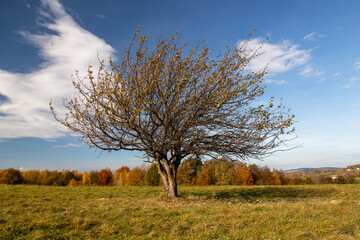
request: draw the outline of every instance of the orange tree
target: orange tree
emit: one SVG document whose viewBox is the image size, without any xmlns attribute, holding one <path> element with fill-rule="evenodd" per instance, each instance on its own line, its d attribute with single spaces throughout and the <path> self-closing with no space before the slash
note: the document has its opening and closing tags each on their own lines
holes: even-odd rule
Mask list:
<svg viewBox="0 0 360 240">
<path fill-rule="evenodd" d="M 106 168 L 107 169 L 102 169 L 97 175 L 97 181 L 98 185 L 103 186 L 108 185 L 111 181 L 112 177 L 112 173 L 110 169 Z"/>
<path fill-rule="evenodd" d="M 98 74 L 94 74 L 90 66 L 86 77 L 77 75 L 73 80 L 73 85 L 78 95 L 71 99 L 63 100 L 67 113 L 62 117 L 57 116 L 50 102 L 50 108 L 58 121 L 69 129 L 79 134 L 82 140 L 90 146 L 107 151 L 120 150 L 139 151 L 143 152 L 147 160 L 156 164 L 167 196 L 172 198 L 177 196 L 177 170 L 184 157 L 209 155 L 241 160 L 248 158 L 261 158 L 272 152 L 285 141 L 284 134 L 292 132 L 293 117 L 283 105 L 275 106 L 272 100 L 267 104 L 259 104 L 256 100 L 264 94 L 264 88 L 262 81 L 266 71 L 249 72 L 246 67 L 251 60 L 257 56 L 257 51 L 248 51 L 246 41 L 242 46 L 231 49 L 228 45 L 225 51 L 214 56 L 206 42 L 200 42 L 192 47 L 186 42 L 181 41 L 180 35 L 177 31 L 167 38 L 157 38 L 154 48 L 149 47 L 147 36 L 140 36 L 138 29 L 132 41 L 117 64 L 110 59 L 108 64 L 101 60 Z"/>
<path fill-rule="evenodd" d="M 143 185 L 144 181 L 144 174 L 142 170 L 139 168 L 137 167 L 132 170 L 126 173 L 126 186 L 139 186 Z"/>
<path fill-rule="evenodd" d="M 237 165 L 235 169 L 235 183 L 238 185 L 242 185 L 246 186 L 255 184 L 254 183 L 254 180 L 251 172 L 248 168 L 244 163 L 241 163 Z"/>
</svg>

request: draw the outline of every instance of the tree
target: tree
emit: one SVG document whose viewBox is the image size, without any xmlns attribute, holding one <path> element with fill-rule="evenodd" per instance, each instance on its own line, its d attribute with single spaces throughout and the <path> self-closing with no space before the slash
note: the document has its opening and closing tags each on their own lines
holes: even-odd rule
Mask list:
<svg viewBox="0 0 360 240">
<path fill-rule="evenodd" d="M 126 176 L 126 186 L 139 186 L 143 185 L 144 176 L 143 171 L 139 168 L 137 167 L 127 173 Z"/>
<path fill-rule="evenodd" d="M 94 171 L 94 170 L 90 172 L 91 184 L 98 184 L 98 173 L 100 172 L 96 171 Z"/>
<path fill-rule="evenodd" d="M 85 172 L 82 177 L 82 184 L 85 185 L 90 185 L 91 183 L 91 178 L 89 173 Z"/>
<path fill-rule="evenodd" d="M 151 164 L 150 168 L 147 170 L 146 175 L 146 184 L 152 186 L 159 186 L 160 182 L 160 176 L 158 172 L 156 164 Z"/>
<path fill-rule="evenodd" d="M 47 170 L 42 170 L 39 174 L 39 179 L 38 181 L 40 185 L 54 185 L 52 186 L 60 185 L 60 184 L 62 177 L 62 173 L 55 170 L 54 171 L 50 171 L 46 169 Z"/>
<path fill-rule="evenodd" d="M 196 185 L 201 185 L 199 186 L 208 185 L 212 184 L 212 179 L 210 175 L 209 166 L 205 163 L 202 167 L 202 168 L 197 174 L 196 181 Z"/>
<path fill-rule="evenodd" d="M 238 185 L 242 185 L 247 186 L 252 185 L 254 184 L 254 180 L 252 174 L 248 168 L 244 163 L 241 163 L 237 165 L 235 169 L 235 183 Z"/>
<path fill-rule="evenodd" d="M 14 169 L 15 168 L 11 168 L 4 170 L 0 172 L 0 184 L 18 184 L 23 183 L 23 179 L 20 170 Z"/>
<path fill-rule="evenodd" d="M 264 167 L 259 168 L 259 177 L 257 181 L 257 184 L 260 185 L 274 185 L 274 180 L 273 175 L 269 167 L 266 166 Z"/>
<path fill-rule="evenodd" d="M 234 167 L 233 162 L 228 160 L 225 158 L 220 158 L 222 159 L 217 159 L 215 166 L 214 173 L 214 177 L 216 180 L 216 184 L 219 185 L 229 185 L 233 184 L 234 180 Z"/>
<path fill-rule="evenodd" d="M 179 179 L 178 183 L 180 184 L 191 185 L 195 185 L 197 181 L 197 174 L 202 168 L 203 163 L 202 162 L 200 158 L 196 157 L 189 157 L 183 161 L 178 170 L 178 175 Z"/>
<path fill-rule="evenodd" d="M 29 170 L 21 173 L 24 180 L 24 183 L 27 184 L 33 184 L 31 185 L 39 184 L 38 180 L 39 178 L 39 174 L 40 174 L 38 170 Z"/>
<path fill-rule="evenodd" d="M 202 166 L 202 162 L 200 158 L 189 157 L 183 161 L 179 167 L 178 172 L 178 183 L 184 185 L 192 185 L 196 184 L 196 181 L 197 173 L 201 170 Z"/>
<path fill-rule="evenodd" d="M 191 177 L 192 171 L 190 162 L 185 162 L 185 161 L 178 167 L 177 181 L 179 185 L 192 185 L 193 182 L 191 181 L 193 180 Z"/>
<path fill-rule="evenodd" d="M 126 166 L 124 166 L 122 167 L 116 171 L 113 177 L 114 181 L 114 185 L 121 186 L 125 186 L 126 184 L 126 174 L 131 170 Z"/>
<path fill-rule="evenodd" d="M 60 182 L 59 185 L 63 186 L 67 186 L 74 177 L 74 172 L 72 171 L 67 170 L 63 170 L 61 174 Z"/>
<path fill-rule="evenodd" d="M 97 174 L 97 178 L 98 176 L 97 182 L 100 186 L 104 186 L 109 184 L 111 180 L 112 176 L 112 173 L 110 169 L 106 168 L 107 169 L 103 169 Z"/>
<path fill-rule="evenodd" d="M 73 79 L 73 85 L 78 95 L 71 99 L 63 100 L 67 113 L 59 119 L 50 101 L 50 108 L 56 119 L 69 129 L 80 135 L 82 141 L 93 147 L 108 151 L 126 150 L 143 152 L 148 161 L 156 164 L 168 198 L 177 197 L 177 171 L 182 159 L 188 156 L 219 156 L 235 160 L 245 160 L 249 158 L 260 159 L 272 153 L 286 141 L 286 135 L 292 132 L 293 116 L 282 104 L 275 105 L 273 98 L 268 104 L 259 104 L 257 99 L 263 95 L 265 87 L 262 83 L 266 71 L 250 72 L 246 67 L 258 54 L 258 50 L 247 50 L 247 42 L 232 50 L 228 45 L 226 50 L 215 57 L 205 41 L 190 47 L 188 42 L 182 44 L 180 35 L 177 31 L 167 39 L 157 38 L 154 49 L 150 50 L 147 36 L 139 36 L 139 30 L 137 30 L 132 41 L 119 62 L 115 63 L 110 57 L 109 64 L 102 60 L 97 74 L 89 67 L 87 76 L 78 76 Z"/>
<path fill-rule="evenodd" d="M 284 185 L 286 181 L 285 180 L 284 174 L 283 172 L 279 170 L 273 169 L 272 174 L 273 180 L 273 184 L 276 185 Z"/>
<path fill-rule="evenodd" d="M 258 184 L 257 183 L 260 178 L 260 172 L 258 166 L 256 164 L 252 164 L 248 166 L 248 168 L 252 175 L 254 182 L 254 184 Z"/>
</svg>

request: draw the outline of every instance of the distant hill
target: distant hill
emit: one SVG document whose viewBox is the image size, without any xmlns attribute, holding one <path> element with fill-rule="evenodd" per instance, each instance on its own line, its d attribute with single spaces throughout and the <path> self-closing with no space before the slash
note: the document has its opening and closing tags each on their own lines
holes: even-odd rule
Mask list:
<svg viewBox="0 0 360 240">
<path fill-rule="evenodd" d="M 284 170 L 282 171 L 286 174 L 295 173 L 306 173 L 317 170 L 323 171 L 335 169 L 342 169 L 344 168 L 334 167 L 322 167 L 318 168 L 302 168 L 294 169 Z"/>
</svg>

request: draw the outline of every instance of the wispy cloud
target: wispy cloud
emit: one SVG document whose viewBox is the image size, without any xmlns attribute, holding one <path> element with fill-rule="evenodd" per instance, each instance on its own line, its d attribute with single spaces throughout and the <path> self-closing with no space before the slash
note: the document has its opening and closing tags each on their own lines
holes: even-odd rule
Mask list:
<svg viewBox="0 0 360 240">
<path fill-rule="evenodd" d="M 325 81 L 327 79 L 325 78 L 320 78 L 317 82 L 317 83 L 321 83 Z"/>
<path fill-rule="evenodd" d="M 285 40 L 277 44 L 273 44 L 266 42 L 258 38 L 250 39 L 247 43 L 246 48 L 249 52 L 257 50 L 261 46 L 260 52 L 262 54 L 251 61 L 247 68 L 251 71 L 259 71 L 263 70 L 267 65 L 268 69 L 268 72 L 273 75 L 291 70 L 292 69 L 305 64 L 310 60 L 311 54 L 311 50 L 307 50 L 299 49 L 299 45 L 293 44 L 289 41 Z M 239 47 L 243 45 L 245 41 L 242 40 L 237 43 Z"/>
<path fill-rule="evenodd" d="M 334 75 L 334 77 L 338 77 L 342 75 L 341 74 L 340 72 L 336 72 Z"/>
<path fill-rule="evenodd" d="M 52 147 L 57 148 L 61 148 L 76 147 L 80 147 L 84 145 L 69 143 L 68 143 L 64 145 L 57 145 Z"/>
<path fill-rule="evenodd" d="M 48 0 L 42 0 L 39 14 L 38 25 L 54 33 L 45 32 L 38 34 L 33 34 L 25 31 L 19 32 L 28 42 L 39 48 L 39 54 L 46 61 L 34 71 L 26 74 L 8 72 L 0 69 L 0 94 L 6 97 L 7 101 L 0 103 L 0 139 L 27 137 L 37 137 L 47 139 L 53 139 L 58 137 L 64 135 L 65 129 L 54 120 L 49 110 L 48 104 L 51 98 L 55 106 L 58 110 L 63 109 L 61 98 L 73 96 L 73 88 L 71 82 L 71 75 L 77 70 L 84 73 L 89 65 L 98 66 L 97 55 L 106 58 L 115 53 L 114 49 L 103 40 L 79 26 L 58 1 Z"/>
<path fill-rule="evenodd" d="M 353 76 L 346 80 L 348 83 L 343 87 L 346 88 L 350 88 L 357 80 L 357 78 Z"/>
<path fill-rule="evenodd" d="M 354 69 L 356 70 L 360 70 L 360 59 L 357 59 L 354 65 Z"/>
<path fill-rule="evenodd" d="M 318 77 L 323 75 L 324 73 L 325 72 L 321 72 L 314 69 L 311 65 L 308 65 L 303 68 L 303 69 L 300 73 L 302 76 L 307 77 Z"/>
<path fill-rule="evenodd" d="M 105 15 L 101 14 L 96 14 L 96 17 L 99 18 L 104 19 L 105 17 Z"/>
<path fill-rule="evenodd" d="M 319 33 L 316 32 L 312 32 L 310 33 L 306 35 L 305 35 L 303 39 L 306 40 L 314 41 L 320 38 L 322 38 L 326 37 L 326 35 Z"/>
<path fill-rule="evenodd" d="M 270 79 L 266 79 L 264 82 L 264 83 L 273 84 L 279 85 L 283 85 L 287 83 L 285 80 L 278 80 Z"/>
</svg>

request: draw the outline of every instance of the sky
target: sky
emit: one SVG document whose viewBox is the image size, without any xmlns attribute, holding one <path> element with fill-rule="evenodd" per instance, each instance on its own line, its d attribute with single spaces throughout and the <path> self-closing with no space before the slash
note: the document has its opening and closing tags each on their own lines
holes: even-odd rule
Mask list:
<svg viewBox="0 0 360 240">
<path fill-rule="evenodd" d="M 225 49 L 227 44 L 234 48 L 241 43 L 256 29 L 248 44 L 249 49 L 254 49 L 262 45 L 262 54 L 249 65 L 249 70 L 258 71 L 268 65 L 268 73 L 263 80 L 267 87 L 262 100 L 268 100 L 272 96 L 290 108 L 296 119 L 294 141 L 289 143 L 289 148 L 301 146 L 289 151 L 278 152 L 262 161 L 249 159 L 249 163 L 280 169 L 290 169 L 304 167 L 342 167 L 360 163 L 360 13 L 360 1 L 354 0 L 341 1 L 321 0 L 284 1 L 250 0 L 235 1 L 191 0 L 117 1 L 75 0 L 44 0 L 38 1 L 22 0 L 0 1 L 0 170 L 11 167 L 23 169 L 77 169 L 81 171 L 108 168 L 115 170 L 125 165 L 130 167 L 141 166 L 143 161 L 141 152 L 104 152 L 90 148 L 56 121 L 49 110 L 50 99 L 60 115 L 64 112 L 61 98 L 75 96 L 71 81 L 76 70 L 85 75 L 89 65 L 96 69 L 99 59 L 120 59 L 123 51 L 128 45 L 137 27 L 141 25 L 141 34 L 148 35 L 151 43 L 158 35 L 166 36 L 178 29 L 182 34 L 182 39 L 192 44 L 206 39 L 214 50 Z"/>
</svg>

